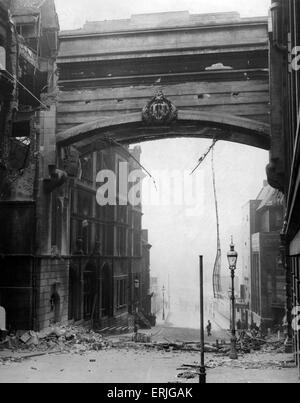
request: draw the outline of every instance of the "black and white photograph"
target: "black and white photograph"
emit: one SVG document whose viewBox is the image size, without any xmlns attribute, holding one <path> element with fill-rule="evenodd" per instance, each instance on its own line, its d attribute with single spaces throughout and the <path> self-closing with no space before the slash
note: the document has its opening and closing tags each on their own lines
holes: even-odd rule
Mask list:
<svg viewBox="0 0 300 403">
<path fill-rule="evenodd" d="M 300 384 L 300 0 L 0 0 L 0 384 L 100 384 L 99 398 L 133 401 L 195 399 L 204 384 Z"/>
</svg>

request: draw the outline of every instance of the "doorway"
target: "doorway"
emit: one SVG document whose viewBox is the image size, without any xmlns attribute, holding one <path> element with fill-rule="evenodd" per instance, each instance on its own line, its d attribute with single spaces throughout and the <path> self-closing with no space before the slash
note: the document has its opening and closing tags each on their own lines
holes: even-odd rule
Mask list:
<svg viewBox="0 0 300 403">
<path fill-rule="evenodd" d="M 92 264 L 88 264 L 85 269 L 83 275 L 84 286 L 83 287 L 83 299 L 84 319 L 87 320 L 93 319 L 92 318 L 95 307 L 95 298 L 97 294 L 97 282 L 96 267 Z"/>
<path fill-rule="evenodd" d="M 80 278 L 80 272 L 76 267 L 72 266 L 70 266 L 69 275 L 69 290 L 68 313 L 68 319 L 70 320 L 79 321 L 81 318 L 81 304 L 82 298 L 81 300 L 80 283 L 81 285 Z"/>
<path fill-rule="evenodd" d="M 101 286 L 101 318 L 109 318 L 113 316 L 113 275 L 111 267 L 107 264 L 105 264 L 102 269 Z"/>
</svg>

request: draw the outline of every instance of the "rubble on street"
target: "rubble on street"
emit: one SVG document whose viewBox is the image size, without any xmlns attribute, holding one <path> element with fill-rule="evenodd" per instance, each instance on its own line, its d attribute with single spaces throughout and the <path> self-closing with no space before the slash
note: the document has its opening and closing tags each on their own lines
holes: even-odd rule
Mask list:
<svg viewBox="0 0 300 403">
<path fill-rule="evenodd" d="M 228 356 L 225 357 L 215 354 L 206 361 L 205 366 L 208 371 L 220 367 L 229 369 L 239 369 L 243 371 L 254 370 L 264 370 L 269 369 L 279 370 L 296 368 L 295 361 L 291 355 L 282 353 L 279 351 L 270 351 L 263 349 L 258 352 L 253 352 L 249 355 L 241 354 L 238 360 L 231 360 Z M 199 362 L 194 362 L 191 364 L 182 364 L 182 366 L 176 369 L 180 372 L 176 375 L 179 379 L 190 380 L 198 377 L 200 373 L 200 366 Z"/>
<path fill-rule="evenodd" d="M 51 354 L 76 354 L 83 355 L 101 350 L 114 349 L 130 351 L 136 351 L 136 353 L 149 354 L 156 351 L 166 354 L 185 353 L 201 353 L 201 344 L 197 342 L 183 342 L 166 340 L 158 342 L 151 340 L 151 332 L 139 332 L 132 334 L 107 337 L 84 326 L 56 326 L 41 332 L 27 331 L 20 331 L 6 337 L 0 344 L 0 363 L 5 364 L 12 362 L 21 362 L 25 359 Z M 216 340 L 213 344 L 206 343 L 204 349 L 206 356 L 206 367 L 208 371 L 219 367 L 228 368 L 239 368 L 243 370 L 272 368 L 274 369 L 293 368 L 295 364 L 291 357 L 284 355 L 284 341 L 270 338 L 264 339 L 253 336 L 249 333 L 238 339 L 237 348 L 239 355 L 239 360 L 233 361 L 229 359 L 230 343 L 224 340 Z M 184 363 L 178 368 L 178 379 L 185 380 L 193 380 L 199 376 L 200 367 L 198 362 Z"/>
<path fill-rule="evenodd" d="M 28 331 L 19 331 L 8 336 L 0 342 L 0 350 L 9 350 L 17 352 L 32 352 L 33 354 L 57 352 L 64 352 L 83 353 L 87 351 L 98 351 L 110 347 L 121 348 L 148 349 L 154 349 L 167 352 L 177 351 L 192 352 L 201 352 L 201 344 L 198 342 L 175 342 L 167 340 L 158 342 L 151 340 L 151 333 L 141 332 L 113 337 L 105 337 L 100 333 L 83 326 L 55 326 L 40 332 Z M 237 345 L 237 349 L 240 354 L 248 354 L 252 352 L 263 350 L 265 352 L 275 351 L 284 352 L 284 340 L 261 339 L 253 336 L 249 333 L 238 339 Z M 222 341 L 216 340 L 216 343 L 206 343 L 204 347 L 204 352 L 215 354 L 221 356 L 228 356 L 230 349 L 230 343 L 224 340 Z"/>
<path fill-rule="evenodd" d="M 21 353 L 28 353 L 25 357 L 30 357 L 57 352 L 66 353 L 64 352 L 79 353 L 83 353 L 87 351 L 98 351 L 109 347 L 109 343 L 102 335 L 82 326 L 57 326 L 45 330 L 41 332 L 27 331 L 19 331 L 14 334 L 7 336 L 0 344 L 0 351 L 3 350 Z M 0 361 L 4 361 L 6 359 L 0 357 Z"/>
<path fill-rule="evenodd" d="M 120 337 L 118 345 L 129 346 L 137 348 L 154 349 L 169 352 L 175 351 L 196 352 L 201 352 L 201 343 L 193 341 L 189 342 L 185 341 L 180 342 L 178 341 L 174 342 L 165 338 L 165 341 L 152 341 L 150 334 L 140 332 L 130 340 L 135 343 L 128 343 L 128 337 Z M 236 347 L 239 354 L 249 354 L 253 352 L 260 351 L 268 352 L 275 351 L 279 353 L 285 352 L 284 339 L 275 339 L 271 337 L 267 338 L 263 338 L 253 335 L 249 332 L 245 332 L 243 336 L 238 338 Z M 227 356 L 231 348 L 229 340 L 217 340 L 213 343 L 205 343 L 204 348 L 204 353 L 214 353 L 220 355 Z"/>
<path fill-rule="evenodd" d="M 128 365 L 129 361 L 132 368 L 126 375 L 128 381 L 149 377 L 158 382 L 163 379 L 167 382 L 174 381 L 181 383 L 198 383 L 200 368 L 199 362 L 201 347 L 200 343 L 196 341 L 177 341 L 177 330 L 172 342 L 172 332 L 160 333 L 160 341 L 155 341 L 157 332 L 145 331 L 127 334 L 104 335 L 92 330 L 86 326 L 73 326 L 56 326 L 41 332 L 25 331 L 7 336 L 0 344 L 0 368 L 2 380 L 9 378 L 12 371 L 18 375 L 18 380 L 43 381 L 45 374 L 51 373 L 51 381 L 73 381 L 83 379 L 91 381 L 99 381 L 124 380 L 124 372 L 119 364 L 120 360 Z M 220 377 L 220 371 L 224 371 L 224 381 L 230 377 L 238 378 L 238 382 L 251 381 L 255 382 L 259 379 L 271 379 L 275 377 L 276 381 L 281 382 L 280 374 L 292 376 L 296 370 L 293 356 L 283 353 L 284 344 L 283 340 L 249 338 L 247 348 L 251 347 L 251 354 L 244 353 L 240 342 L 238 342 L 239 360 L 230 360 L 229 355 L 230 345 L 228 340 L 205 342 L 205 364 L 209 383 L 218 381 Z M 151 369 L 144 373 L 136 370 L 146 361 Z M 76 373 L 77 366 L 83 366 L 83 373 Z M 292 381 L 297 382 L 296 376 Z"/>
</svg>

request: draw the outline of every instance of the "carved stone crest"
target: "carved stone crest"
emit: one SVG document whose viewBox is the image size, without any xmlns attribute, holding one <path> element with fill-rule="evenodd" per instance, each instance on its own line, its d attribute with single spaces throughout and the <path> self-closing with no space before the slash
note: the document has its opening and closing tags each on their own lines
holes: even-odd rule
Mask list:
<svg viewBox="0 0 300 403">
<path fill-rule="evenodd" d="M 143 120 L 146 124 L 151 125 L 166 125 L 177 119 L 178 115 L 178 111 L 174 104 L 166 98 L 162 91 L 159 91 L 155 97 L 144 107 L 142 114 Z"/>
</svg>

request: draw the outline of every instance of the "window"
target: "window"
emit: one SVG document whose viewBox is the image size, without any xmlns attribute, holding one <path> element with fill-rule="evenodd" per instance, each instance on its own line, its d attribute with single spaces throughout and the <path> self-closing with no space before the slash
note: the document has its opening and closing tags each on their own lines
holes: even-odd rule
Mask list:
<svg viewBox="0 0 300 403">
<path fill-rule="evenodd" d="M 126 256 L 127 249 L 126 246 L 126 241 L 127 229 L 124 227 L 118 227 L 117 230 L 117 248 L 118 256 Z"/>
<path fill-rule="evenodd" d="M 130 257 L 134 256 L 133 255 L 133 230 L 129 229 L 131 230 L 128 230 L 128 234 L 127 251 L 127 255 Z"/>
<path fill-rule="evenodd" d="M 114 254 L 114 229 L 113 225 L 105 224 L 101 224 L 97 225 L 97 230 L 98 240 L 101 244 L 102 253 L 106 256 L 113 256 Z"/>
<path fill-rule="evenodd" d="M 123 224 L 127 224 L 128 218 L 128 210 L 127 206 L 118 206 L 117 209 L 117 218 L 118 222 Z"/>
<path fill-rule="evenodd" d="M 34 22 L 30 23 L 22 24 L 17 24 L 17 30 L 18 34 L 22 36 L 24 38 L 27 45 L 33 51 L 37 53 L 38 47 L 38 35 L 39 37 L 38 29 L 39 29 L 38 25 L 35 20 Z"/>
<path fill-rule="evenodd" d="M 259 253 L 253 253 L 253 263 L 251 283 L 252 291 L 251 295 L 252 303 L 252 309 L 255 313 L 260 314 L 261 299 L 260 290 L 260 257 Z"/>
<path fill-rule="evenodd" d="M 133 225 L 135 230 L 141 230 L 141 227 L 142 213 L 138 211 L 134 211 L 133 214 Z"/>
<path fill-rule="evenodd" d="M 78 191 L 77 216 L 78 215 L 85 218 L 92 217 L 93 215 L 93 209 L 94 197 L 93 193 L 90 193 L 80 189 Z"/>
<path fill-rule="evenodd" d="M 37 29 L 36 24 L 17 24 L 17 32 L 26 39 L 29 38 L 33 38 L 37 36 Z"/>
<path fill-rule="evenodd" d="M 126 288 L 126 283 L 127 283 L 126 279 L 120 279 L 122 280 L 117 280 L 117 308 L 119 309 L 125 307 L 127 303 Z"/>
<path fill-rule="evenodd" d="M 94 184 L 93 183 L 93 155 L 91 154 L 80 158 L 81 168 L 81 180 L 86 183 L 90 185 Z"/>
<path fill-rule="evenodd" d="M 84 220 L 76 219 L 72 219 L 71 229 L 72 233 L 72 253 L 77 253 L 82 252 L 85 254 L 91 253 L 93 249 L 92 244 L 92 228 L 90 223 Z"/>
<path fill-rule="evenodd" d="M 133 238 L 134 236 L 133 243 L 133 255 L 136 257 L 140 257 L 141 255 L 141 232 L 139 231 L 134 231 L 134 233 Z"/>
<path fill-rule="evenodd" d="M 10 159 L 11 167 L 16 170 L 19 170 L 24 169 L 28 166 L 30 149 L 30 139 L 27 137 L 17 137 L 19 138 L 14 138 L 11 140 Z"/>
</svg>

